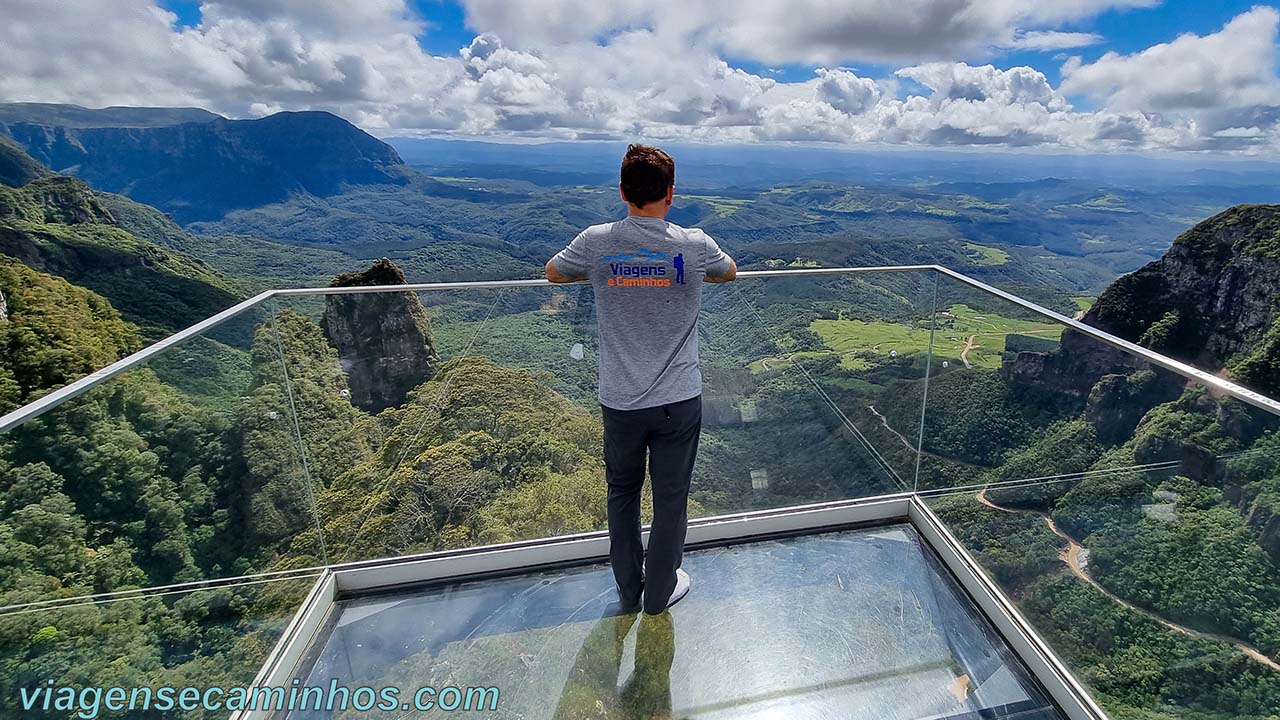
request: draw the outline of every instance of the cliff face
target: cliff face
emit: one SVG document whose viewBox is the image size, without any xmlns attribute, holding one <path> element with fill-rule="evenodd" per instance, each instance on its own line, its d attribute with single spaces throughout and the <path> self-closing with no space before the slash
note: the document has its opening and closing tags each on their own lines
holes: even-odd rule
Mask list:
<svg viewBox="0 0 1280 720">
<path fill-rule="evenodd" d="M 1114 282 L 1085 316 L 1083 321 L 1111 333 L 1204 368 L 1236 370 L 1278 326 L 1280 308 L 1280 205 L 1240 205 L 1204 221 L 1179 236 L 1164 257 Z M 1280 384 L 1254 371 L 1238 378 L 1266 394 L 1280 394 Z"/>
<path fill-rule="evenodd" d="M 1264 393 L 1280 396 L 1280 205 L 1240 205 L 1204 221 L 1179 236 L 1163 258 L 1113 282 L 1083 318 L 1084 323 L 1207 370 L 1219 370 Z M 1096 393 L 1093 386 L 1105 376 L 1141 369 L 1145 364 L 1130 355 L 1068 330 L 1058 351 L 1051 353 L 1020 353 L 1002 369 L 1008 379 L 1050 387 L 1104 403 L 1116 394 L 1112 385 Z M 1171 387 L 1161 392 L 1143 391 L 1153 400 L 1170 395 Z"/>
<path fill-rule="evenodd" d="M 1208 370 L 1219 371 L 1272 397 L 1280 394 L 1280 205 L 1242 205 L 1205 220 L 1178 237 L 1163 258 L 1113 282 L 1082 320 L 1104 331 Z M 1148 409 L 1177 398 L 1187 385 L 1180 376 L 1161 370 L 1148 370 L 1146 362 L 1074 331 L 1065 331 L 1059 348 L 1050 352 L 1022 352 L 1004 363 L 1001 373 L 1009 381 L 1070 398 L 1083 406 L 1085 416 L 1104 442 L 1119 442 L 1130 436 Z M 1256 429 L 1256 422 L 1234 429 L 1224 420 L 1224 426 L 1236 437 Z"/>
<path fill-rule="evenodd" d="M 430 319 L 414 292 L 399 293 L 379 293 L 327 296 L 322 326 L 331 344 L 337 349 L 342 368 L 347 374 L 352 403 L 363 409 L 375 412 L 403 404 L 410 390 L 429 379 L 438 361 L 431 334 Z M 363 272 L 338 275 L 330 286 L 339 287 L 406 284 L 404 274 L 395 264 L 384 258 Z"/>
<path fill-rule="evenodd" d="M 321 196 L 338 193 L 347 185 L 401 183 L 408 172 L 395 150 L 333 114 L 321 112 L 280 113 L 256 120 L 229 120 L 217 116 L 191 121 L 180 115 L 173 124 L 127 125 L 128 119 L 107 113 L 95 124 L 76 116 L 73 122 L 62 113 L 29 111 L 15 116 L 0 105 L 0 136 L 9 136 L 32 157 L 59 172 L 75 175 L 99 190 L 120 193 L 163 210 L 182 223 L 218 219 L 231 210 L 277 203 L 298 192 Z M 82 111 L 91 115 L 108 111 Z"/>
</svg>

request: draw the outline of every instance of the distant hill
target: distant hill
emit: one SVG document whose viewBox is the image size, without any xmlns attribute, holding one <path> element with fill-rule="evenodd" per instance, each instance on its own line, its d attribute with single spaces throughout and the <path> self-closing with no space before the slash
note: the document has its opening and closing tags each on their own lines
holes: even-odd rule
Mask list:
<svg viewBox="0 0 1280 720">
<path fill-rule="evenodd" d="M 180 223 L 216 219 L 235 209 L 257 207 L 283 201 L 296 194 L 330 196 L 352 186 L 403 182 L 410 173 L 394 149 L 338 117 L 325 112 L 287 112 L 255 120 L 230 120 L 196 109 L 115 108 L 94 110 L 62 105 L 0 104 L 0 136 L 11 138 L 32 157 L 56 171 L 79 177 L 98 190 L 120 193 L 169 213 Z"/>
<path fill-rule="evenodd" d="M 24 185 L 32 180 L 49 174 L 48 170 L 41 165 L 10 140 L 0 137 L 0 184 L 16 187 Z"/>
<path fill-rule="evenodd" d="M 191 122 L 207 122 L 224 118 L 220 115 L 198 108 L 130 107 L 111 107 L 100 109 L 90 109 L 75 105 L 47 103 L 0 103 L 0 124 L 30 123 L 30 124 L 80 128 L 117 127 L 152 128 Z"/>
<path fill-rule="evenodd" d="M 7 255 L 38 271 L 55 275 L 107 297 L 126 319 L 138 324 L 150 335 L 162 335 L 194 323 L 234 304 L 243 294 L 241 290 L 204 263 L 155 244 L 127 232 L 88 186 L 78 179 L 62 176 L 39 177 L 17 188 L 0 185 L 0 254 Z"/>
</svg>

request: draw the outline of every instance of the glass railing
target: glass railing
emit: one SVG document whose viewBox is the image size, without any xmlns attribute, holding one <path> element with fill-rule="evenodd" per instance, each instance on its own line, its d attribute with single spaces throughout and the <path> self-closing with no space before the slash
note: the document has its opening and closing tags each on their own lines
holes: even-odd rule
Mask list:
<svg viewBox="0 0 1280 720">
<path fill-rule="evenodd" d="M 316 491 L 320 533 L 311 547 L 325 551 L 306 562 L 342 563 L 590 531 L 605 525 L 600 409 L 596 396 L 598 345 L 590 286 L 526 286 L 354 293 L 276 297 L 268 304 L 284 355 L 305 468 Z M 913 448 L 922 406 L 917 403 L 903 440 L 894 435 L 873 400 L 885 386 L 924 379 L 933 278 L 927 272 L 866 272 L 847 275 L 758 278 L 706 289 L 700 334 L 704 380 L 703 435 L 691 496 L 693 517 L 911 491 L 915 469 Z M 845 321 L 906 339 L 892 348 L 873 331 L 826 331 L 824 323 Z M 273 515 L 293 517 L 291 534 L 308 533 L 304 517 L 285 508 Z M 277 496 L 286 503 L 302 495 L 297 492 Z"/>
<path fill-rule="evenodd" d="M 122 658 L 100 675 L 140 680 L 217 672 L 247 682 L 319 571 L 346 563 L 599 530 L 605 526 L 595 316 L 590 287 L 517 281 L 273 292 L 0 420 L 0 651 L 4 692 L 90 656 Z M 1063 323 L 1060 317 L 938 268 L 911 267 L 758 272 L 705 289 L 700 339 L 704 381 L 702 441 L 691 494 L 691 514 L 704 516 L 899 493 L 921 493 L 1075 672 L 1117 717 L 1266 718 L 1280 706 L 1280 522 L 1270 509 L 1280 493 L 1277 423 L 1267 404 L 1232 398 L 1246 392 Z M 128 640 L 109 629 L 132 622 Z"/>
<path fill-rule="evenodd" d="M 1274 718 L 1280 710 L 1280 525 L 1272 510 L 1280 488 L 1280 419 L 1251 393 L 1162 367 L 1158 356 L 1146 356 L 1070 327 L 946 274 L 940 280 L 933 369 L 928 383 L 919 486 L 933 507 L 1046 640 L 1115 718 Z"/>
</svg>

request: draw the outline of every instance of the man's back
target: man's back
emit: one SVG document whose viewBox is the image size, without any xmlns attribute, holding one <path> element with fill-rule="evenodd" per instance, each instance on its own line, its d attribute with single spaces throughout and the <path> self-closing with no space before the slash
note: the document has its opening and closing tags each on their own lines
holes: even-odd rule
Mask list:
<svg viewBox="0 0 1280 720">
<path fill-rule="evenodd" d="M 589 279 L 594 287 L 601 344 L 600 384 L 610 540 L 610 559 L 623 608 L 642 606 L 648 614 L 660 614 L 690 592 L 691 578 L 680 568 L 687 525 L 687 505 L 701 425 L 701 376 L 698 365 L 697 323 L 703 282 L 730 282 L 736 277 L 736 264 L 701 230 L 684 228 L 664 221 L 674 197 L 674 160 L 658 148 L 631 145 L 621 166 L 619 192 L 629 209 L 626 220 L 587 228 L 546 264 L 546 275 L 553 283 Z M 653 517 L 648 548 L 642 543 L 640 506 L 646 466 L 652 483 Z"/>
<path fill-rule="evenodd" d="M 563 274 L 588 277 L 594 286 L 600 337 L 600 402 L 607 407 L 625 411 L 687 400 L 701 393 L 701 377 L 698 365 L 697 322 L 704 276 L 722 276 L 732 263 L 709 236 L 697 229 L 687 229 L 656 217 L 630 216 L 618 222 L 593 226 L 583 232 L 552 261 Z"/>
</svg>

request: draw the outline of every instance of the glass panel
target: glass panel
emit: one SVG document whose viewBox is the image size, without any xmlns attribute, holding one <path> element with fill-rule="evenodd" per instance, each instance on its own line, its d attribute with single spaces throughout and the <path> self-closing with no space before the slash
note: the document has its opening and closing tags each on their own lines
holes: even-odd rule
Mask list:
<svg viewBox="0 0 1280 720">
<path fill-rule="evenodd" d="M 0 612 L 0 691 L 5 699 L 3 717 L 42 718 L 96 717 L 117 719 L 145 717 L 226 718 L 230 713 L 211 704 L 234 696 L 230 689 L 250 686 L 267 656 L 314 583 L 315 576 L 95 602 L 75 602 L 53 607 Z M 170 699 L 177 703 L 184 688 L 194 688 L 196 702 L 207 698 L 214 709 L 163 705 L 161 688 L 169 688 Z M 69 691 L 79 702 L 73 708 L 63 704 Z M 125 695 L 107 698 L 109 688 L 121 688 Z M 33 708 L 24 711 L 24 693 Z"/>
<path fill-rule="evenodd" d="M 932 488 L 934 508 L 1114 717 L 1221 719 L 1274 717 L 1280 704 L 1280 547 L 1276 544 L 1274 498 L 1280 496 L 1280 422 L 1271 415 L 1193 383 L 1078 332 L 1043 325 L 1003 300 L 985 300 L 959 287 L 940 288 L 938 358 L 945 358 L 957 346 L 1003 351 L 998 362 L 949 364 L 930 378 L 921 487 Z"/>
<path fill-rule="evenodd" d="M 278 315 L 284 355 L 290 358 L 290 386 L 322 518 L 323 538 L 331 563 L 370 559 L 598 529 L 605 519 L 599 412 L 595 397 L 597 353 L 589 288 L 569 286 L 448 291 L 356 293 L 284 300 Z"/>
<path fill-rule="evenodd" d="M 266 309 L 254 309 L 201 336 L 187 340 L 35 418 L 0 435 L 0 587 L 0 608 L 45 599 L 229 577 L 322 564 L 322 553 L 310 549 L 316 540 L 314 515 L 305 496 L 306 486 L 293 480 L 300 465 L 280 360 Z"/>
<path fill-rule="evenodd" d="M 360 560 L 603 529 L 605 522 L 605 491 L 597 384 L 599 349 L 592 289 L 584 285 L 445 291 L 356 293 L 282 299 L 276 313 L 305 463 L 321 513 L 323 546 L 331 562 Z M 884 494 L 912 489 L 920 407 L 883 403 L 900 384 L 925 376 L 934 281 L 932 272 L 744 280 L 706 288 L 700 339 L 704 381 L 702 443 L 692 489 L 691 515 L 697 516 Z"/>
<path fill-rule="evenodd" d="M 928 356 L 933 283 L 932 272 L 879 272 L 848 275 L 752 278 L 707 289 L 702 331 L 704 390 L 703 441 L 692 495 L 712 514 L 886 494 L 912 490 L 921 403 L 911 406 L 890 401 L 899 385 L 923 380 Z"/>
<path fill-rule="evenodd" d="M 657 616 L 618 613 L 609 568 L 599 565 L 343 601 L 318 638 L 299 676 L 302 686 L 395 687 L 401 701 L 411 702 L 421 688 L 497 689 L 496 716 L 530 718 L 633 717 L 758 718 L 865 718 L 879 720 L 958 717 L 1060 718 L 1043 693 L 908 525 L 699 550 L 688 554 L 684 565 L 693 577 L 694 589 L 672 612 Z M 352 713 L 313 711 L 291 712 L 290 718 L 349 717 Z M 401 717 L 402 705 L 391 712 L 370 711 L 370 718 Z"/>
</svg>

